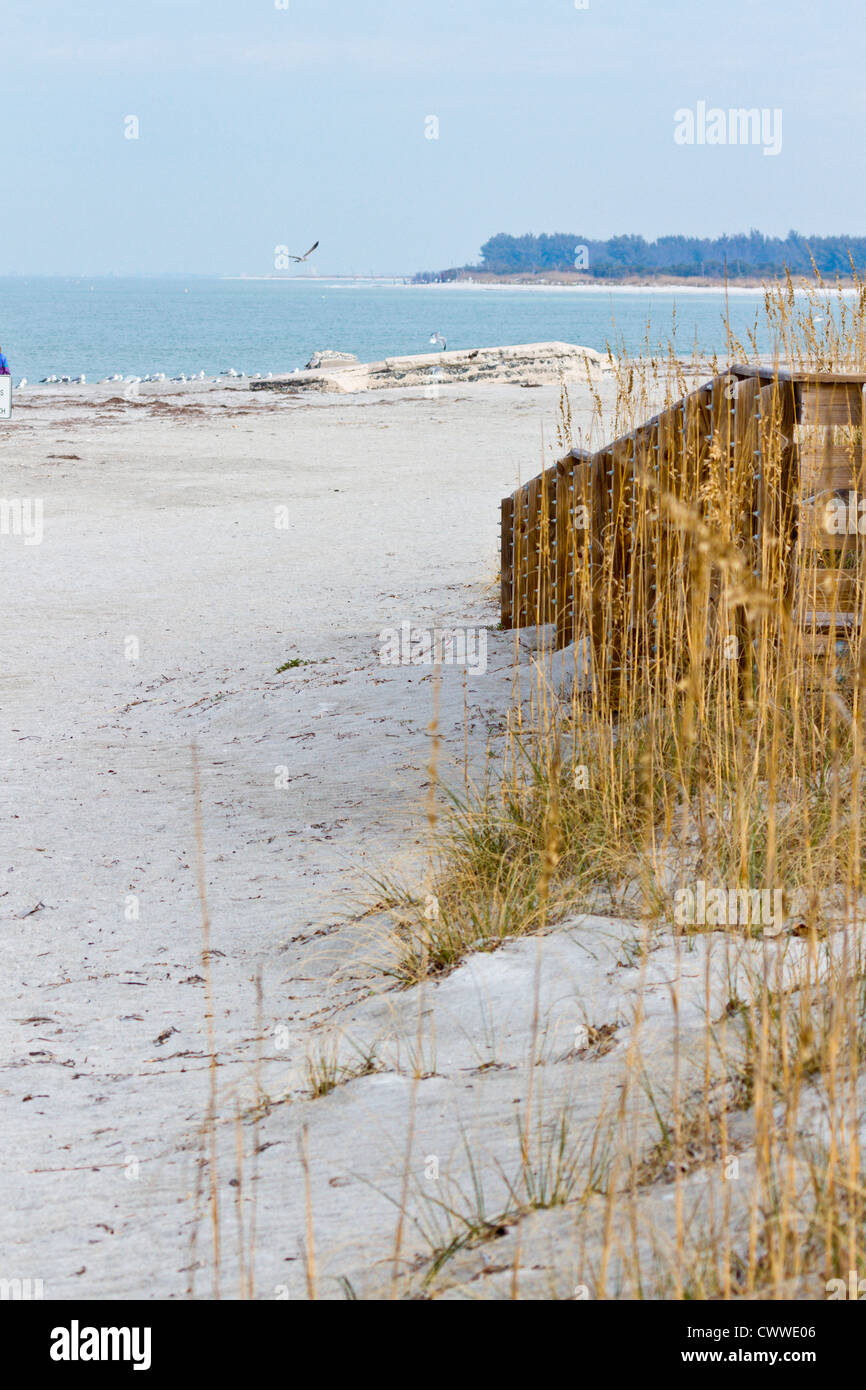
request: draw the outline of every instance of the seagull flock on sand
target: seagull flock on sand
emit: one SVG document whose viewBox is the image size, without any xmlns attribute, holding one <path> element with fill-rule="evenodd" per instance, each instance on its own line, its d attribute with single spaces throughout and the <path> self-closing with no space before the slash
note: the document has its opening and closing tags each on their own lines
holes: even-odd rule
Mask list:
<svg viewBox="0 0 866 1390">
<path fill-rule="evenodd" d="M 162 383 L 168 379 L 165 373 L 157 373 L 144 376 L 115 374 L 101 379 L 98 385 L 119 384 L 130 385 L 148 383 Z M 273 372 L 252 374 L 248 377 L 246 372 L 230 368 L 222 370 L 215 379 L 224 378 L 242 380 L 273 380 Z M 40 384 L 59 385 L 66 385 L 70 384 L 81 385 L 87 384 L 86 375 L 74 376 L 66 376 L 50 375 L 41 379 Z M 171 378 L 171 382 L 182 383 L 208 380 L 206 372 L 202 371 L 190 374 L 181 373 Z M 27 378 L 22 378 L 18 384 L 19 388 L 28 385 Z"/>
</svg>

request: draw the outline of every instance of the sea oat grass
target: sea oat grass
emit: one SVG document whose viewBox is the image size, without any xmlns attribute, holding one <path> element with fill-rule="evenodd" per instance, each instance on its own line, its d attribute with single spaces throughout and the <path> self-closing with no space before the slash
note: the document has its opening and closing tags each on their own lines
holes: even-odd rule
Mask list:
<svg viewBox="0 0 866 1390">
<path fill-rule="evenodd" d="M 468 953 L 546 929 L 573 908 L 627 916 L 689 947 L 690 932 L 715 931 L 755 953 L 746 988 L 732 980 L 726 1000 L 707 1000 L 702 1088 L 682 1093 L 674 1006 L 674 1071 L 647 1089 L 640 993 L 618 1048 L 624 1064 L 617 1115 L 606 1114 L 593 1136 L 527 1123 L 509 1212 L 491 1219 L 479 1203 L 454 1206 L 448 1238 L 438 1242 L 430 1277 L 462 1250 L 499 1232 L 536 1206 L 574 1206 L 577 1243 L 587 1240 L 583 1203 L 589 1191 L 603 1196 L 605 1211 L 593 1280 L 598 1296 L 698 1298 L 824 1296 L 824 1282 L 854 1269 L 866 1276 L 866 1228 L 860 1134 L 866 1053 L 866 973 L 864 969 L 863 704 L 866 664 L 859 623 L 830 627 L 824 642 L 814 643 L 807 614 L 823 605 L 840 575 L 862 587 L 866 562 L 856 537 L 828 550 L 800 517 L 785 544 L 753 532 L 754 452 L 750 444 L 727 450 L 711 431 L 699 469 L 673 471 L 662 489 L 635 450 L 628 542 L 635 556 L 653 554 L 659 592 L 627 589 L 617 560 L 617 526 L 576 546 L 573 678 L 554 686 L 541 649 L 530 697 L 515 643 L 515 702 L 501 746 L 501 775 L 479 790 L 443 804 L 437 823 L 429 893 L 390 886 L 385 896 L 395 918 L 391 969 L 404 984 L 454 968 Z M 729 330 L 729 361 L 767 366 L 758 345 L 769 340 L 774 364 L 799 371 L 866 372 L 866 285 L 856 279 L 853 295 L 818 281 L 799 294 L 791 281 L 769 287 L 753 328 L 739 342 Z M 607 360 L 616 396 L 607 412 L 594 385 L 595 419 L 582 448 L 623 436 L 724 368 L 650 347 L 636 359 L 611 345 Z M 681 924 L 676 918 L 677 893 L 701 880 L 730 890 L 779 889 L 785 905 L 783 921 Z M 763 506 L 776 516 L 785 490 L 784 386 L 778 383 L 762 423 Z M 628 1139 L 629 1099 L 644 1091 L 654 1107 L 660 1138 L 642 1147 Z M 830 429 L 826 446 L 848 451 L 855 473 L 864 443 L 862 426 Z M 560 451 L 574 443 L 572 406 L 564 392 L 557 443 Z M 672 1185 L 674 1204 L 662 1231 L 656 1189 Z M 706 1180 L 704 1203 L 688 1208 L 684 1186 Z M 641 972 L 652 955 L 644 950 L 625 966 Z M 791 590 L 791 567 L 813 577 Z M 603 1171 L 586 1156 L 604 1153 Z"/>
</svg>

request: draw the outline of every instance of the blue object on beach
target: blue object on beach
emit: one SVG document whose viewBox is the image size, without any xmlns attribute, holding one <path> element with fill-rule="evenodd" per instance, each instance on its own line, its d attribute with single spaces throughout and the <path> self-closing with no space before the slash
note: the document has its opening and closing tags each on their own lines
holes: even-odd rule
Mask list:
<svg viewBox="0 0 866 1390">
<path fill-rule="evenodd" d="M 6 376 L 11 375 L 7 359 L 4 354 L 0 351 L 0 375 Z"/>
</svg>

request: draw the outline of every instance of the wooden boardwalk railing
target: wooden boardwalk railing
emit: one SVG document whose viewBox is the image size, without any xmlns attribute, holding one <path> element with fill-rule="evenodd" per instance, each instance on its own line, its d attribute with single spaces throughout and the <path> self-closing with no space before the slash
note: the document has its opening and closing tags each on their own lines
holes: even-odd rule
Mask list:
<svg viewBox="0 0 866 1390">
<path fill-rule="evenodd" d="M 690 606 L 696 572 L 707 563 L 716 573 L 700 591 L 709 598 L 710 620 L 721 636 L 738 636 L 747 649 L 756 619 L 748 601 L 732 602 L 731 593 L 749 577 L 762 592 L 779 599 L 817 655 L 860 632 L 863 594 L 860 498 L 864 498 L 864 407 L 866 375 L 801 373 L 734 365 L 614 443 L 591 453 L 572 452 L 501 502 L 501 621 L 504 629 L 555 623 L 558 649 L 584 636 L 589 640 L 594 661 L 624 672 L 638 663 L 665 660 L 687 646 L 696 622 Z M 667 602 L 657 602 L 664 586 Z"/>
</svg>

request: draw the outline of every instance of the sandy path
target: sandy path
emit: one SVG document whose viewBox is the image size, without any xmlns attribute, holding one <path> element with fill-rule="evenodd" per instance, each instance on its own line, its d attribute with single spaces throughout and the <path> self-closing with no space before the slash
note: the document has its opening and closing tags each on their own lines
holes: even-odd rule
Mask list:
<svg viewBox="0 0 866 1390">
<path fill-rule="evenodd" d="M 44 499 L 44 543 L 0 536 L 4 593 L 2 911 L 4 1054 L 2 1088 L 5 1275 L 43 1278 L 47 1296 L 180 1296 L 188 1286 L 197 1134 L 207 1097 L 200 921 L 196 894 L 190 743 L 197 737 L 201 751 L 208 888 L 211 912 L 221 1117 L 231 1116 L 236 1092 L 249 1095 L 256 1026 L 254 976 L 264 972 L 266 1039 L 280 1023 L 292 1032 L 289 1046 L 267 1048 L 270 1094 L 296 1079 L 312 1028 L 366 991 L 363 975 L 331 978 L 356 947 L 350 918 L 366 866 L 392 866 L 415 849 L 412 813 L 423 795 L 432 691 L 426 671 L 381 668 L 375 653 L 378 630 L 404 621 L 494 625 L 498 498 L 539 465 L 541 429 L 556 420 L 555 389 L 481 388 L 347 400 L 327 397 L 303 403 L 221 388 L 160 402 L 106 404 L 105 392 L 26 395 L 0 438 L 4 496 Z M 509 638 L 491 634 L 489 673 L 469 679 L 471 739 L 477 750 L 502 708 L 508 684 Z M 451 670 L 443 697 L 442 727 L 457 757 L 463 744 L 463 676 Z M 257 1232 L 266 1285 L 298 1251 L 267 1225 Z M 275 668 L 293 656 L 312 663 L 279 676 Z M 288 507 L 289 530 L 275 529 L 277 506 Z M 138 660 L 126 659 L 129 637 L 139 643 Z"/>
</svg>

